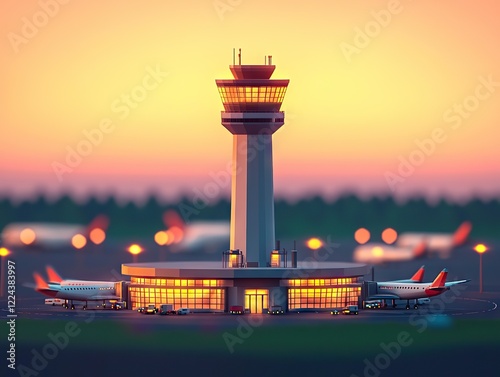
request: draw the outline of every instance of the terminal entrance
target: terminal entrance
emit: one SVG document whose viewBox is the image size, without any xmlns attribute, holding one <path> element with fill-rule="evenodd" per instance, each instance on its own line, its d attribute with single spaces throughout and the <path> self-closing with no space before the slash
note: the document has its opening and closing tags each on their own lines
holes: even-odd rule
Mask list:
<svg viewBox="0 0 500 377">
<path fill-rule="evenodd" d="M 245 311 L 249 311 L 251 313 L 259 314 L 263 313 L 263 309 L 268 309 L 268 300 L 269 294 L 268 290 L 260 289 L 246 289 L 245 292 Z"/>
</svg>

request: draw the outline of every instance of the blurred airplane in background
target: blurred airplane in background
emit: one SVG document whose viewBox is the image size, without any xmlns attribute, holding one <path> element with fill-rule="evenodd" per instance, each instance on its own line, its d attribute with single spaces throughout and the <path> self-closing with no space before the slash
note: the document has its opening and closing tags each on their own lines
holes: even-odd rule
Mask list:
<svg viewBox="0 0 500 377">
<path fill-rule="evenodd" d="M 472 229 L 472 224 L 469 222 L 463 222 L 453 234 L 439 233 L 403 233 L 399 235 L 396 244 L 400 247 L 408 247 L 412 248 L 424 242 L 429 253 L 437 253 L 442 258 L 447 258 L 453 249 L 466 243 Z"/>
<path fill-rule="evenodd" d="M 436 254 L 441 258 L 449 258 L 453 249 L 466 243 L 468 240 L 472 227 L 471 222 L 464 222 L 459 226 L 455 232 L 450 234 L 436 233 L 403 233 L 398 236 L 394 245 L 389 245 L 381 243 L 368 243 L 355 247 L 353 254 L 353 260 L 357 262 L 375 264 L 396 261 L 406 261 L 428 256 L 432 254 Z"/>
<path fill-rule="evenodd" d="M 106 238 L 106 232 L 109 222 L 107 217 L 103 215 L 99 215 L 87 226 L 78 224 L 60 223 L 41 222 L 25 223 L 12 223 L 5 226 L 0 236 L 3 244 L 9 247 L 30 247 L 53 248 L 72 246 L 79 249 L 86 245 L 88 239 L 95 244 L 101 244 Z"/>
<path fill-rule="evenodd" d="M 221 251 L 221 244 L 227 243 L 226 249 L 229 248 L 230 226 L 229 221 L 194 221 L 186 224 L 176 211 L 170 210 L 163 215 L 163 219 L 166 229 L 156 233 L 154 237 L 156 243 L 162 246 L 170 246 L 173 252 L 188 252 L 201 249 L 207 252 Z"/>
</svg>

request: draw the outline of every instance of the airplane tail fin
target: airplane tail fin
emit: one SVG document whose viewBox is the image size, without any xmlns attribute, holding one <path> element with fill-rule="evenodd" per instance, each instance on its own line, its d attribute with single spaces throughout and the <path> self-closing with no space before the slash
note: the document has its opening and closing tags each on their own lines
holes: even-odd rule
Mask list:
<svg viewBox="0 0 500 377">
<path fill-rule="evenodd" d="M 180 216 L 175 210 L 167 210 L 163 215 L 163 221 L 166 227 L 169 228 L 176 227 L 184 231 L 185 227 L 185 223 Z"/>
<path fill-rule="evenodd" d="M 167 236 L 167 240 L 166 244 L 169 245 L 176 244 L 182 241 L 184 237 L 186 227 L 185 223 L 176 211 L 172 210 L 169 210 L 164 213 L 163 218 L 164 223 L 167 228 L 166 232 Z"/>
<path fill-rule="evenodd" d="M 46 270 L 48 277 L 49 281 L 52 282 L 60 283 L 63 280 L 61 276 L 50 266 L 46 266 Z"/>
<path fill-rule="evenodd" d="M 36 285 L 35 290 L 47 289 L 49 288 L 47 283 L 45 281 L 40 274 L 35 272 L 33 275 Z"/>
<path fill-rule="evenodd" d="M 106 231 L 109 225 L 109 220 L 107 216 L 103 215 L 99 215 L 93 219 L 90 223 L 87 228 L 89 232 L 94 229 L 98 228 L 104 231 Z"/>
<path fill-rule="evenodd" d="M 414 253 L 415 258 L 419 258 L 424 257 L 427 251 L 427 245 L 425 241 L 421 241 L 417 246 L 415 246 L 413 253 L 414 251 Z"/>
<path fill-rule="evenodd" d="M 472 229 L 472 225 L 470 221 L 465 221 L 460 225 L 454 233 L 453 236 L 453 246 L 459 246 L 464 244 L 467 240 L 469 236 Z"/>
<path fill-rule="evenodd" d="M 429 289 L 441 289 L 446 288 L 446 281 L 448 273 L 448 272 L 446 268 L 441 271 L 432 283 L 428 288 Z"/>
<path fill-rule="evenodd" d="M 419 268 L 419 269 L 411 278 L 412 281 L 419 282 L 419 283 L 423 281 L 424 274 L 425 270 L 425 266 L 424 265 Z"/>
</svg>

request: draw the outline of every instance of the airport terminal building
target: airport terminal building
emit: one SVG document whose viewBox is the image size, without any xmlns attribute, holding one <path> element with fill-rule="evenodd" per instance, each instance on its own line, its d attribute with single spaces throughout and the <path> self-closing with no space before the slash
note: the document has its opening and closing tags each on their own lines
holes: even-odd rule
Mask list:
<svg viewBox="0 0 500 377">
<path fill-rule="evenodd" d="M 243 306 L 247 313 L 265 313 L 272 305 L 278 305 L 288 311 L 327 311 L 333 308 L 339 308 L 347 305 L 360 304 L 363 276 L 371 272 L 367 265 L 352 263 L 318 262 L 317 266 L 312 267 L 300 263 L 295 267 L 281 267 L 253 268 L 249 267 L 233 268 L 222 267 L 220 262 L 158 262 L 150 263 L 122 264 L 122 274 L 131 276 L 128 292 L 128 307 L 135 309 L 153 302 L 158 306 L 164 303 L 173 304 L 175 309 L 188 308 L 194 312 L 227 312 L 231 306 Z"/>
</svg>

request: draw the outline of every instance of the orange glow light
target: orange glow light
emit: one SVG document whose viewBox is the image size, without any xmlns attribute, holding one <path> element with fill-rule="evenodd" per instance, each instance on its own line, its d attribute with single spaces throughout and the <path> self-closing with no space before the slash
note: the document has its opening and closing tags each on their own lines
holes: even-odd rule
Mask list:
<svg viewBox="0 0 500 377">
<path fill-rule="evenodd" d="M 34 231 L 30 228 L 26 228 L 22 230 L 20 234 L 20 239 L 23 244 L 27 245 L 31 245 L 36 239 L 36 235 Z"/>
<path fill-rule="evenodd" d="M 0 250 L 0 257 L 4 257 L 10 254 L 10 252 L 7 248 L 3 247 L 1 247 Z"/>
<path fill-rule="evenodd" d="M 90 239 L 93 243 L 97 245 L 101 244 L 105 240 L 106 236 L 105 231 L 99 228 L 95 228 L 93 229 L 92 229 L 89 235 Z"/>
<path fill-rule="evenodd" d="M 487 251 L 489 249 L 483 244 L 479 244 L 475 246 L 474 249 L 477 253 L 481 254 Z"/>
<path fill-rule="evenodd" d="M 77 249 L 81 249 L 87 244 L 87 240 L 86 237 L 81 234 L 77 234 L 73 236 L 71 242 L 73 247 L 74 247 Z"/>
<path fill-rule="evenodd" d="M 368 242 L 370 238 L 370 233 L 367 229 L 363 228 L 359 228 L 356 232 L 355 231 L 354 238 L 359 244 L 364 244 Z"/>
<path fill-rule="evenodd" d="M 398 235 L 396 231 L 392 228 L 386 228 L 382 233 L 382 239 L 385 243 L 389 244 L 393 244 L 397 239 Z"/>
<path fill-rule="evenodd" d="M 167 232 L 163 231 L 159 231 L 155 234 L 154 238 L 155 242 L 159 245 L 162 246 L 166 245 L 169 240 L 169 236 L 168 236 Z"/>
<path fill-rule="evenodd" d="M 322 247 L 323 245 L 323 241 L 318 238 L 313 237 L 306 241 L 306 245 L 312 250 L 316 250 Z"/>
<path fill-rule="evenodd" d="M 136 255 L 140 254 L 143 250 L 142 247 L 137 244 L 131 244 L 133 245 L 129 246 L 128 250 L 131 254 Z"/>
<path fill-rule="evenodd" d="M 172 227 L 168 229 L 168 231 L 173 237 L 173 241 L 174 243 L 178 243 L 182 241 L 184 235 L 184 231 L 179 227 L 175 226 L 172 226 Z"/>
</svg>

